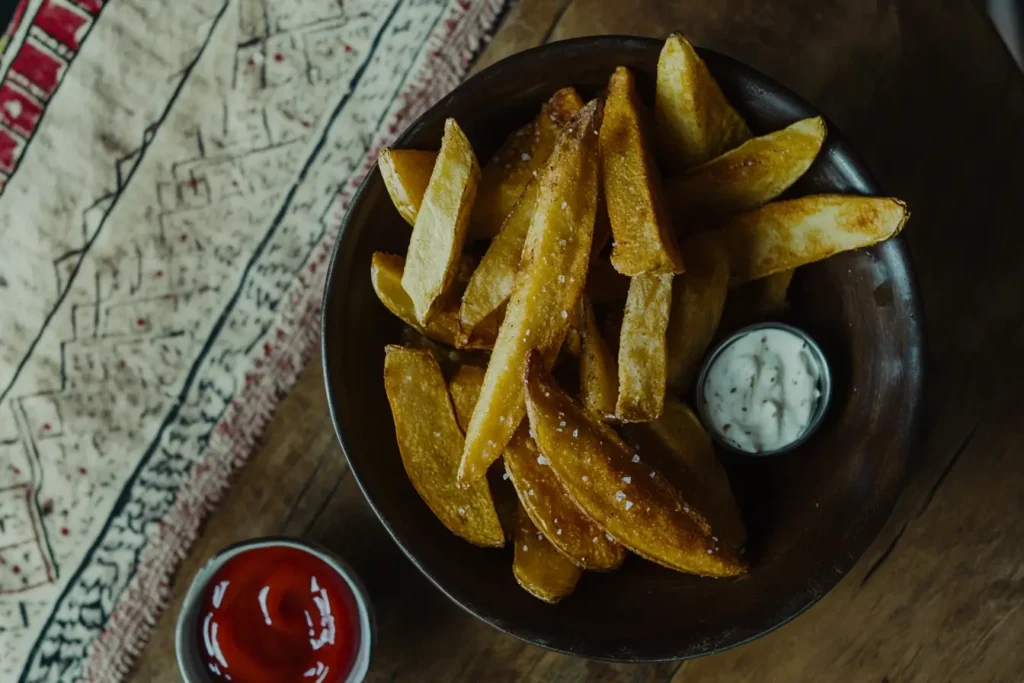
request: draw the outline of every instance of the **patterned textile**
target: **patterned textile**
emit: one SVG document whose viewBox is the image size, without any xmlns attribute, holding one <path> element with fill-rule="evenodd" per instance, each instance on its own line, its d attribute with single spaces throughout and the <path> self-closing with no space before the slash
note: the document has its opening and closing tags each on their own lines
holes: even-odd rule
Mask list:
<svg viewBox="0 0 1024 683">
<path fill-rule="evenodd" d="M 382 146 L 458 82 L 505 9 L 503 0 L 22 0 L 6 33 L 0 65 L 0 681 L 123 680 L 166 601 L 170 577 L 237 467 L 244 463 L 280 397 L 294 382 L 318 339 L 318 315 L 327 259 L 347 204 Z"/>
</svg>

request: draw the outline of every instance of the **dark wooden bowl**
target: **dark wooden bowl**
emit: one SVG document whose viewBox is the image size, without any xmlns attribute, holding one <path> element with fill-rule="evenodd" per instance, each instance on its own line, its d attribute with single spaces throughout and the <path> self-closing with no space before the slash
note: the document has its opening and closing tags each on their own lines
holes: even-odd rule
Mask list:
<svg viewBox="0 0 1024 683">
<path fill-rule="evenodd" d="M 834 366 L 835 395 L 826 423 L 806 445 L 789 455 L 761 459 L 723 455 L 752 537 L 750 575 L 735 580 L 715 580 L 682 575 L 631 556 L 618 572 L 585 574 L 573 595 L 554 607 L 528 596 L 512 578 L 512 551 L 474 548 L 447 531 L 420 500 L 403 471 L 382 380 L 384 345 L 399 342 L 401 324 L 376 299 L 369 276 L 371 254 L 378 250 L 404 254 L 411 231 L 392 206 L 379 173 L 374 170 L 360 188 L 346 219 L 334 253 L 323 305 L 322 351 L 327 390 L 336 432 L 362 491 L 391 535 L 420 570 L 457 604 L 495 627 L 537 645 L 581 656 L 624 661 L 665 660 L 700 656 L 751 640 L 787 622 L 823 596 L 852 566 L 881 528 L 900 492 L 919 421 L 923 371 L 922 312 L 906 247 L 900 239 L 800 269 L 794 284 L 792 319 L 818 339 Z M 554 90 L 572 84 L 586 97 L 598 93 L 617 64 L 634 69 L 642 91 L 650 100 L 661 41 L 608 35 L 555 43 L 512 56 L 465 82 L 412 125 L 395 144 L 400 147 L 437 149 L 446 117 L 456 117 L 484 161 L 510 132 L 530 119 Z M 726 94 L 759 134 L 818 113 L 801 98 L 761 74 L 725 56 L 704 50 L 702 55 Z M 864 166 L 831 125 L 826 147 L 794 194 L 828 191 L 880 194 Z"/>
</svg>

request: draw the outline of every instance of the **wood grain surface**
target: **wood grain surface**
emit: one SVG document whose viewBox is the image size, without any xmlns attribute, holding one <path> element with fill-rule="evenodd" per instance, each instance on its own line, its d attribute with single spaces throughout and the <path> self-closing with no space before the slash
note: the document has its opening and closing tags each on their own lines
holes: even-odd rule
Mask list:
<svg viewBox="0 0 1024 683">
<path fill-rule="evenodd" d="M 850 0 L 826 4 L 815 0 L 683 0 L 522 0 L 507 13 L 499 32 L 478 61 L 477 68 L 545 41 L 602 33 L 661 36 L 679 28 L 696 43 L 733 55 L 796 90 L 826 114 L 867 161 L 886 191 L 908 200 L 915 214 L 907 230 L 927 313 L 929 368 L 924 438 L 906 491 L 876 542 L 832 592 L 793 623 L 754 642 L 717 655 L 680 664 L 624 665 L 583 660 L 541 650 L 499 633 L 454 606 L 405 559 L 372 514 L 347 470 L 328 417 L 319 359 L 315 358 L 279 411 L 260 450 L 240 474 L 178 571 L 170 603 L 141 659 L 134 678 L 140 681 L 176 681 L 172 630 L 180 602 L 196 569 L 219 548 L 242 538 L 286 533 L 313 539 L 343 553 L 367 583 L 377 611 L 379 640 L 369 681 L 1020 681 L 1024 675 L 1024 609 L 1024 536 L 1018 527 L 1024 516 L 1024 423 L 1019 414 L 1024 348 L 1024 237 L 1018 205 L 1024 181 L 1024 79 L 989 23 L 968 0 Z"/>
</svg>

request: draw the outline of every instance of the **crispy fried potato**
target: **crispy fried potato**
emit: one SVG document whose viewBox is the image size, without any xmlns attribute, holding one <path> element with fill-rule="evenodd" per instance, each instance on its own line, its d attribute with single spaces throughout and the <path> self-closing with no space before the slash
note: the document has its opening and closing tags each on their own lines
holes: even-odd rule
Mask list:
<svg viewBox="0 0 1024 683">
<path fill-rule="evenodd" d="M 387 190 L 398 212 L 410 225 L 414 225 L 438 154 L 434 151 L 383 148 L 378 155 L 378 165 Z"/>
<path fill-rule="evenodd" d="M 541 600 L 553 604 L 572 593 L 582 573 L 581 569 L 560 554 L 534 525 L 521 505 L 517 509 L 515 517 L 513 573 L 517 581 L 527 592 Z"/>
<path fill-rule="evenodd" d="M 664 160 L 670 171 L 677 172 L 702 164 L 739 145 L 751 136 L 748 126 L 728 102 L 702 60 L 688 41 L 680 33 L 673 33 L 666 41 L 659 56 L 655 95 L 655 116 L 659 141 L 665 151 Z"/>
<path fill-rule="evenodd" d="M 789 309 L 787 295 L 795 270 L 790 269 L 749 282 L 734 288 L 729 292 L 718 328 L 720 334 L 726 334 L 747 325 L 786 314 Z"/>
<path fill-rule="evenodd" d="M 520 153 L 516 155 L 515 172 L 511 171 L 506 183 L 491 188 L 497 197 L 489 204 L 482 187 L 474 217 L 479 212 L 485 214 L 504 204 L 504 199 L 519 184 L 515 179 L 526 168 L 531 168 L 531 175 L 500 223 L 501 227 L 474 273 L 464 294 L 460 311 L 460 322 L 465 334 L 470 334 L 477 324 L 493 312 L 510 296 L 539 191 L 536 172 L 549 157 L 559 131 L 575 112 L 582 108 L 582 102 L 573 88 L 559 90 L 544 106 L 538 118 L 528 126 L 534 132 L 518 137 L 512 136 L 512 149 L 499 153 L 496 158 L 503 158 L 522 147 L 521 139 L 530 139 L 530 151 L 521 153 L 531 156 L 529 161 L 522 161 Z M 484 172 L 484 179 L 488 178 L 489 165 Z"/>
<path fill-rule="evenodd" d="M 504 455 L 505 466 L 523 506 L 533 522 L 560 553 L 581 568 L 595 570 L 608 570 L 618 567 L 626 557 L 623 547 L 606 537 L 603 530 L 578 508 L 568 496 L 555 473 L 541 455 L 529 431 L 529 425 L 524 421 L 507 446 Z"/>
<path fill-rule="evenodd" d="M 705 351 L 714 337 L 726 300 L 729 281 L 729 255 L 721 238 L 715 231 L 696 234 L 683 242 L 682 248 L 690 265 L 686 273 L 676 277 L 673 285 L 672 304 L 667 335 L 668 360 L 667 364 L 668 388 L 680 395 L 687 390 L 698 370 Z"/>
<path fill-rule="evenodd" d="M 746 565 L 730 544 L 713 539 L 709 522 L 674 489 L 666 479 L 633 452 L 612 429 L 568 396 L 552 379 L 539 354 L 532 352 L 527 362 L 526 399 L 530 428 L 541 451 L 572 500 L 622 545 L 641 556 L 675 570 L 710 576 L 733 576 L 746 572 Z"/>
<path fill-rule="evenodd" d="M 415 316 L 412 301 L 401 285 L 405 261 L 403 257 L 376 251 L 371 260 L 371 278 L 374 290 L 380 300 L 393 314 L 428 338 L 453 346 L 470 349 L 489 349 L 494 345 L 500 320 L 491 319 L 480 325 L 473 336 L 467 340 L 462 337 L 458 322 L 458 311 L 451 305 L 443 305 L 426 325 L 421 325 Z"/>
<path fill-rule="evenodd" d="M 450 383 L 449 388 L 459 428 L 465 432 L 468 426 L 474 408 L 477 402 L 485 373 L 485 368 L 471 365 L 462 365 L 455 374 Z"/>
<path fill-rule="evenodd" d="M 569 324 L 567 329 L 563 347 L 569 354 L 575 357 L 579 357 L 582 351 L 582 322 L 580 305 L 578 302 L 577 305 L 569 314 Z"/>
<path fill-rule="evenodd" d="M 593 303 L 613 303 L 624 302 L 627 297 L 630 281 L 628 277 L 622 275 L 615 270 L 607 260 L 594 260 L 588 273 L 587 286 L 587 294 Z"/>
<path fill-rule="evenodd" d="M 504 222 L 528 184 L 544 167 L 555 145 L 556 140 L 563 127 L 582 106 L 583 102 L 574 88 L 569 87 L 557 91 L 542 107 L 536 119 L 511 135 L 483 169 L 477 200 L 472 212 L 470 232 L 472 238 L 491 238 L 498 234 Z"/>
<path fill-rule="evenodd" d="M 402 283 L 413 304 L 417 320 L 424 326 L 438 310 L 438 304 L 454 280 L 480 176 L 480 170 L 472 146 L 454 119 L 447 119 L 440 150 L 417 216 L 410 241 Z"/>
<path fill-rule="evenodd" d="M 396 437 L 404 467 L 415 489 L 427 505 L 449 530 L 473 544 L 486 547 L 502 547 L 505 539 L 486 480 L 479 481 L 466 488 L 457 488 L 455 478 L 464 439 L 455 418 L 445 382 L 437 363 L 428 351 L 389 345 L 386 349 L 384 372 L 385 387 L 394 419 Z"/>
<path fill-rule="evenodd" d="M 642 458 L 664 475 L 688 503 L 696 507 L 709 522 L 713 533 L 734 547 L 741 548 L 746 544 L 747 534 L 726 473 L 714 451 L 711 439 L 692 410 L 679 400 L 667 396 L 663 414 L 659 419 L 645 424 L 629 425 L 625 428 L 625 436 L 638 450 Z"/>
<path fill-rule="evenodd" d="M 616 270 L 625 275 L 634 276 L 652 273 L 677 273 L 683 271 L 683 263 L 678 250 L 672 225 L 661 195 L 661 182 L 657 167 L 650 153 L 633 75 L 626 67 L 618 67 L 609 81 L 604 118 L 600 131 L 601 156 L 604 193 L 614 239 L 611 261 Z"/>
<path fill-rule="evenodd" d="M 732 217 L 725 222 L 720 231 L 728 248 L 731 274 L 731 285 L 737 285 L 802 265 L 821 260 L 840 252 L 869 246 L 897 235 L 909 218 L 910 213 L 905 203 L 895 198 L 869 197 L 846 195 L 813 195 L 792 200 L 774 202 L 759 209 Z"/>
<path fill-rule="evenodd" d="M 666 335 L 672 303 L 672 275 L 658 274 L 631 278 L 619 340 L 618 361 L 618 395 L 615 412 L 617 418 L 625 422 L 636 422 L 656 419 L 661 413 L 667 378 L 667 356 Z"/>
<path fill-rule="evenodd" d="M 500 456 L 525 414 L 522 375 L 527 353 L 532 349 L 540 349 L 549 363 L 553 363 L 564 340 L 570 311 L 574 309 L 582 293 L 590 254 L 597 200 L 598 129 L 602 112 L 600 101 L 594 100 L 577 113 L 557 141 L 550 163 L 542 177 L 536 209 L 525 243 L 520 267 L 487 371 L 479 402 L 475 409 L 467 432 L 465 448 L 459 470 L 459 482 L 466 484 L 482 477 L 491 463 Z"/>
<path fill-rule="evenodd" d="M 581 302 L 581 334 L 580 377 L 581 399 L 586 407 L 604 418 L 615 415 L 618 388 L 618 373 L 616 363 L 599 331 L 593 308 L 585 295 Z"/>
<path fill-rule="evenodd" d="M 464 334 L 471 334 L 477 325 L 507 300 L 512 291 L 524 244 L 536 205 L 539 187 L 539 182 L 530 182 L 512 209 L 500 231 L 491 243 L 470 280 L 463 297 L 459 312 L 460 322 Z"/>
<path fill-rule="evenodd" d="M 677 220 L 684 221 L 687 215 L 694 210 L 703 210 L 718 214 L 739 213 L 757 208 L 778 197 L 806 172 L 816 157 L 825 139 L 826 129 L 824 121 L 820 116 L 799 121 L 781 130 L 749 140 L 737 147 L 681 175 L 665 182 L 665 195 Z"/>
<path fill-rule="evenodd" d="M 430 352 L 438 363 L 446 378 L 453 377 L 462 365 L 476 365 L 481 367 L 485 366 L 489 358 L 489 352 L 484 350 L 456 349 L 431 339 L 412 327 L 406 325 L 399 333 L 399 344 L 405 347 L 425 350 Z"/>
</svg>

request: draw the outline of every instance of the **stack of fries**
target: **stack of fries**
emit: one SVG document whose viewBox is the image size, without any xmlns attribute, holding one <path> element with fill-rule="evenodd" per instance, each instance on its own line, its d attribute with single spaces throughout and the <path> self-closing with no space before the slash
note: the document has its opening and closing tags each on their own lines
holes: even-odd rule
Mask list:
<svg viewBox="0 0 1024 683">
<path fill-rule="evenodd" d="M 610 76 L 605 97 L 585 103 L 571 86 L 558 91 L 543 105 L 536 119 L 514 132 L 482 170 L 470 142 L 454 119 L 447 120 L 439 151 L 384 149 L 378 164 L 397 211 L 413 227 L 406 257 L 375 253 L 371 273 L 375 290 L 386 307 L 430 342 L 387 347 L 384 375 L 401 456 L 414 487 L 444 526 L 473 544 L 497 548 L 514 538 L 513 574 L 526 591 L 552 603 L 571 593 L 584 570 L 614 570 L 628 551 L 675 570 L 718 578 L 745 573 L 746 532 L 729 481 L 698 418 L 682 400 L 716 331 L 779 312 L 794 269 L 837 253 L 874 244 L 899 233 L 910 214 L 898 199 L 835 195 L 776 200 L 810 167 L 825 140 L 825 122 L 817 116 L 757 138 L 730 104 L 691 45 L 677 33 L 665 42 L 658 64 L 653 119 L 643 108 L 631 70 L 621 66 Z M 520 503 L 514 515 L 499 516 L 491 489 L 507 486 L 509 479 Z M 486 369 L 468 361 L 445 375 L 442 371 L 461 350 L 489 351 Z M 466 243 L 491 240 L 478 264 L 463 253 Z M 504 476 L 486 476 L 497 459 L 503 460 Z"/>
</svg>

